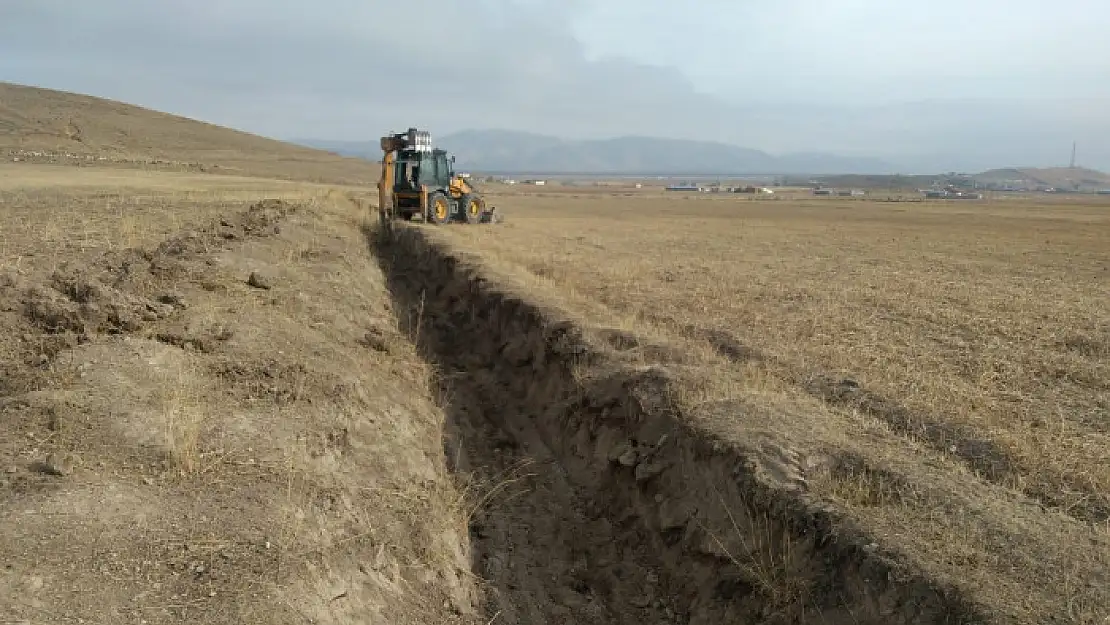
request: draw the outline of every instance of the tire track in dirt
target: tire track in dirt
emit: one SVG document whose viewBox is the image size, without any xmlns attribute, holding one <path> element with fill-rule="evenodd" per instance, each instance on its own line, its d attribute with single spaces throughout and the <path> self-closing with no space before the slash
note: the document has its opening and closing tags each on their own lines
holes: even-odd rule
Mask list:
<svg viewBox="0 0 1110 625">
<path fill-rule="evenodd" d="M 854 409 L 882 421 L 900 436 L 923 443 L 933 450 L 957 459 L 987 482 L 1009 488 L 1018 483 L 1022 493 L 1046 508 L 1058 510 L 1080 521 L 1096 525 L 1105 524 L 1110 518 L 1110 498 L 1104 493 L 1095 492 L 1088 486 L 1062 476 L 1054 477 L 1059 482 L 1066 483 L 1071 491 L 1084 495 L 1077 501 L 1067 501 L 1058 495 L 1055 488 L 1038 480 L 1021 479 L 1021 463 L 1010 452 L 995 442 L 966 427 L 947 422 L 938 415 L 923 413 L 865 387 L 853 379 L 833 376 L 820 371 L 801 373 L 786 363 L 745 344 L 727 331 L 690 324 L 678 325 L 681 335 L 688 339 L 704 341 L 720 356 L 734 363 L 767 362 L 786 372 L 788 381 L 795 387 L 831 406 L 843 409 Z M 652 322 L 675 326 L 677 322 L 661 315 L 647 314 Z"/>
<path fill-rule="evenodd" d="M 616 350 L 638 344 L 634 336 L 608 336 L 595 342 L 560 310 L 540 304 L 485 275 L 477 259 L 452 251 L 420 227 L 401 225 L 390 231 L 367 229 L 367 239 L 388 278 L 398 318 L 415 338 L 421 353 L 437 367 L 450 434 L 445 451 L 458 473 L 493 493 L 471 519 L 474 572 L 488 582 L 487 612 L 494 622 L 708 623 L 941 623 L 986 621 L 957 591 L 926 579 L 893 556 L 876 553 L 871 540 L 833 512 L 808 502 L 795 487 L 789 453 L 739 447 L 693 427 L 691 418 L 677 413 L 670 398 L 674 380 L 663 366 L 631 366 Z"/>
<path fill-rule="evenodd" d="M 1032 480 L 1021 479 L 1022 467 L 1017 458 L 992 440 L 982 437 L 970 428 L 946 422 L 938 417 L 921 413 L 868 389 L 851 379 L 838 379 L 822 374 L 815 374 L 808 377 L 800 386 L 807 392 L 833 406 L 851 408 L 883 421 L 894 431 L 907 438 L 924 442 L 935 451 L 958 458 L 985 481 L 994 484 L 1009 487 L 1016 483 L 1023 494 L 1046 508 L 1058 510 L 1077 520 L 1095 525 L 1105 524 L 1110 518 L 1110 499 L 1107 494 L 1094 492 L 1087 486 L 1065 476 L 1053 475 L 1051 480 L 1068 485 L 1070 490 L 1085 495 L 1080 501 L 1070 503 L 1058 495 L 1055 488 L 1038 477 Z"/>
</svg>

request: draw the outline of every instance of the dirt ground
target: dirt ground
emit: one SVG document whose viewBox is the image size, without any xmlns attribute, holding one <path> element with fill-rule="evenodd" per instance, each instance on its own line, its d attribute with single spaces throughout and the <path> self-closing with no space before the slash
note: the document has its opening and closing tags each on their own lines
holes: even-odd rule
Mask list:
<svg viewBox="0 0 1110 625">
<path fill-rule="evenodd" d="M 429 383 L 431 373 L 395 323 L 385 281 L 360 232 L 364 213 L 342 193 L 301 185 L 139 172 L 57 180 L 55 167 L 0 172 L 0 622 L 59 623 L 385 623 L 468 622 L 475 591 L 466 551 L 468 499 L 447 473 L 442 454 L 442 415 Z"/>
<path fill-rule="evenodd" d="M 59 623 L 644 623 L 707 624 L 1072 623 L 1106 625 L 1110 526 L 1107 522 L 1107 288 L 1110 206 L 1012 203 L 976 205 L 720 198 L 518 190 L 491 198 L 507 221 L 485 226 L 375 225 L 366 188 L 181 173 L 21 165 L 0 166 L 0 622 Z"/>
</svg>

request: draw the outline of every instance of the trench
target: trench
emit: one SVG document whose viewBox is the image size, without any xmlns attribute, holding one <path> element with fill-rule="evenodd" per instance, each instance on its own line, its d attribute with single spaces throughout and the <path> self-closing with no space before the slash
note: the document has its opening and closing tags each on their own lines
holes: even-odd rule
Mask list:
<svg viewBox="0 0 1110 625">
<path fill-rule="evenodd" d="M 921 576 L 899 559 L 877 553 L 871 541 L 832 511 L 768 484 L 761 476 L 758 454 L 697 428 L 669 402 L 672 381 L 664 367 L 632 366 L 564 313 L 487 276 L 477 258 L 450 249 L 422 227 L 401 224 L 389 231 L 367 228 L 365 236 L 385 275 L 399 323 L 416 343 L 421 356 L 436 367 L 442 408 L 446 416 L 444 451 L 449 466 L 479 502 L 470 520 L 471 565 L 485 592 L 479 611 L 492 623 L 720 624 L 783 623 L 861 624 L 985 622 L 977 610 L 955 591 Z"/>
</svg>

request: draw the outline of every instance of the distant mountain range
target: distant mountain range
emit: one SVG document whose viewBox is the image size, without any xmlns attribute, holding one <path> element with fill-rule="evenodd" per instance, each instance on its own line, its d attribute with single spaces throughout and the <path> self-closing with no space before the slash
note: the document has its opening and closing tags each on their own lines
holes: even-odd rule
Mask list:
<svg viewBox="0 0 1110 625">
<path fill-rule="evenodd" d="M 690 175 L 825 174 L 882 174 L 897 171 L 895 166 L 880 159 L 820 153 L 773 155 L 759 150 L 717 142 L 630 136 L 603 139 L 571 140 L 524 132 L 503 130 L 469 130 L 434 138 L 436 143 L 456 156 L 458 168 L 482 173 Z M 301 139 L 292 142 L 349 156 L 378 160 L 381 156 L 378 141 L 341 141 Z"/>
</svg>

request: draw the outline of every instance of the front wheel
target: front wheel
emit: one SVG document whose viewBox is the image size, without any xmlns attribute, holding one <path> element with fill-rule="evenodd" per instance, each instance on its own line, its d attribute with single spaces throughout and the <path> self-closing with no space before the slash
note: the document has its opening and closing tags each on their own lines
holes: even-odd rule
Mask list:
<svg viewBox="0 0 1110 625">
<path fill-rule="evenodd" d="M 436 224 L 444 224 L 449 221 L 451 212 L 450 208 L 451 204 L 446 194 L 442 192 L 435 192 L 429 196 L 427 211 L 427 221 Z"/>
<path fill-rule="evenodd" d="M 460 199 L 460 204 L 465 219 L 467 223 L 472 224 L 480 223 L 486 206 L 483 198 L 479 196 L 471 194 L 465 194 Z"/>
</svg>

